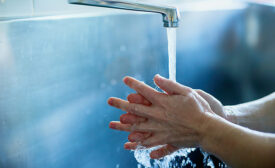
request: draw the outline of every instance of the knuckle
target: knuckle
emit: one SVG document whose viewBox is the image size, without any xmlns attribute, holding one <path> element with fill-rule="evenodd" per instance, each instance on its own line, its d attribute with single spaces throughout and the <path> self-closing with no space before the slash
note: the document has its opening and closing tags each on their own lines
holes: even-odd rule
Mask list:
<svg viewBox="0 0 275 168">
<path fill-rule="evenodd" d="M 130 131 L 130 125 L 127 125 L 124 130 L 124 131 L 128 131 L 126 132 Z"/>
<path fill-rule="evenodd" d="M 136 119 L 138 123 L 146 122 L 147 120 L 147 118 L 142 117 L 138 117 L 137 115 Z"/>
<path fill-rule="evenodd" d="M 140 91 L 143 87 L 144 83 L 140 83 L 136 84 L 136 89 Z"/>
<path fill-rule="evenodd" d="M 203 90 L 199 89 L 194 90 L 199 94 L 203 94 Z"/>
<path fill-rule="evenodd" d="M 143 123 L 136 123 L 132 125 L 130 129 L 132 132 L 137 131 L 143 131 L 144 130 L 142 124 Z"/>
<path fill-rule="evenodd" d="M 172 80 L 168 80 L 167 83 L 167 84 L 171 86 L 175 85 L 179 84 L 178 83 Z"/>
<path fill-rule="evenodd" d="M 189 98 L 193 98 L 195 93 L 193 89 L 189 88 L 188 87 L 186 94 L 187 97 Z"/>
<path fill-rule="evenodd" d="M 129 112 L 135 114 L 138 110 L 137 106 L 134 104 L 132 104 L 130 103 L 128 108 Z"/>
<path fill-rule="evenodd" d="M 146 127 L 144 123 L 139 123 L 135 124 L 135 129 L 139 131 L 143 131 L 147 128 Z"/>
<path fill-rule="evenodd" d="M 149 132 L 153 130 L 153 128 L 146 122 L 142 122 L 144 123 L 139 123 L 133 124 L 133 127 L 134 131 L 146 132 L 150 131 Z"/>
<path fill-rule="evenodd" d="M 192 94 L 193 93 L 193 89 L 192 89 L 188 87 L 186 89 L 187 96 L 188 94 Z"/>
<path fill-rule="evenodd" d="M 187 94 L 186 97 L 186 102 L 191 103 L 192 104 L 196 102 L 194 94 L 191 92 Z"/>
<path fill-rule="evenodd" d="M 137 125 L 139 124 L 133 124 L 130 128 L 131 132 L 138 130 L 137 129 Z"/>
</svg>

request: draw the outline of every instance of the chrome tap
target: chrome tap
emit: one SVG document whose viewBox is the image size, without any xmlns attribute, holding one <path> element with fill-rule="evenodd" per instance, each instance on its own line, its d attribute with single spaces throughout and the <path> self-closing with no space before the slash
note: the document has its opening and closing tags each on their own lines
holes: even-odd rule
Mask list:
<svg viewBox="0 0 275 168">
<path fill-rule="evenodd" d="M 140 11 L 149 12 L 158 13 L 162 14 L 163 17 L 164 27 L 178 27 L 179 17 L 180 16 L 177 8 L 171 7 L 156 6 L 147 4 L 136 3 L 124 1 L 110 0 L 68 0 L 69 3 L 72 4 L 86 5 L 93 6 L 111 8 L 122 9 L 127 10 Z"/>
</svg>

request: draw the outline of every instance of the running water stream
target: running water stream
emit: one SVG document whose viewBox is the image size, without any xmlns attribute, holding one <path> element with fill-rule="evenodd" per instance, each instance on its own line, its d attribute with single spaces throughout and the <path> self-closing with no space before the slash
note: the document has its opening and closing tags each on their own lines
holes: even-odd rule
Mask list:
<svg viewBox="0 0 275 168">
<path fill-rule="evenodd" d="M 181 156 L 186 157 L 189 152 L 193 150 L 194 149 L 182 149 L 167 156 L 159 160 L 151 160 L 149 155 L 152 150 L 162 147 L 160 146 L 155 147 L 148 149 L 146 149 L 141 146 L 140 146 L 134 151 L 134 155 L 139 164 L 137 168 L 141 168 L 143 166 L 147 168 L 151 167 L 158 168 L 169 168 L 171 165 L 172 161 L 174 161 L 176 156 Z M 169 79 L 176 81 L 176 28 L 167 28 L 168 49 L 169 63 Z M 190 161 L 187 162 L 190 163 Z"/>
<path fill-rule="evenodd" d="M 168 45 L 168 49 L 169 65 L 169 79 L 174 80 L 172 81 L 176 81 L 176 28 L 167 28 L 167 33 Z"/>
<path fill-rule="evenodd" d="M 137 167 L 139 168 L 143 167 L 148 168 L 154 167 L 152 168 L 162 168 L 179 167 L 183 167 L 187 165 L 188 164 L 189 166 L 196 167 L 196 163 L 194 165 L 188 156 L 189 153 L 195 150 L 195 148 L 191 148 L 181 149 L 159 160 L 151 160 L 150 157 L 150 152 L 153 150 L 160 148 L 161 146 L 154 147 L 149 149 L 145 149 L 144 147 L 140 146 L 139 145 L 135 151 L 134 149 L 134 155 L 138 163 L 139 163 Z M 169 63 L 169 79 L 176 81 L 176 28 L 167 28 L 168 49 Z M 203 151 L 204 158 L 204 162 L 208 162 L 205 164 L 210 167 L 214 167 L 213 166 L 212 160 L 209 160 L 206 153 L 204 152 Z M 184 157 L 187 158 L 180 163 L 179 163 L 175 160 L 177 156 L 180 157 Z"/>
</svg>

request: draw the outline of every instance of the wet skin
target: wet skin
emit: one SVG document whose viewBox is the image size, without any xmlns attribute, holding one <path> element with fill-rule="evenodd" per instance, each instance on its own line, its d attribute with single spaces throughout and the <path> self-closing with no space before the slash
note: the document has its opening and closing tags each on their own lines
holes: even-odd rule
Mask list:
<svg viewBox="0 0 275 168">
<path fill-rule="evenodd" d="M 200 147 L 204 150 L 215 155 L 233 167 L 275 167 L 275 161 L 273 157 L 275 154 L 275 135 L 270 133 L 265 133 L 250 129 L 234 124 L 243 121 L 250 127 L 265 130 L 274 130 L 275 126 L 271 119 L 275 117 L 274 113 L 275 105 L 275 93 L 268 96 L 257 101 L 236 106 L 230 110 L 237 109 L 236 113 L 226 113 L 227 108 L 212 96 L 200 90 L 195 90 L 157 75 L 154 78 L 155 84 L 165 92 L 159 92 L 142 82 L 130 77 L 124 77 L 125 84 L 137 92 L 132 94 L 127 97 L 127 101 L 117 98 L 110 98 L 107 102 L 112 106 L 127 112 L 121 115 L 120 121 L 111 121 L 109 127 L 113 129 L 130 132 L 128 139 L 130 141 L 125 144 L 125 149 L 135 149 L 138 144 L 148 147 L 162 145 L 164 146 L 151 152 L 150 156 L 154 159 L 160 158 L 181 148 L 190 147 Z M 257 122 L 256 121 L 266 120 L 268 122 Z"/>
<path fill-rule="evenodd" d="M 199 142 L 202 138 L 203 126 L 207 113 L 214 113 L 211 109 L 209 105 L 197 92 L 190 88 L 179 84 L 170 80 L 161 77 L 157 75 L 154 79 L 155 83 L 167 93 L 159 92 L 145 84 L 130 77 L 124 78 L 125 84 L 136 91 L 139 94 L 131 94 L 127 97 L 128 101 L 117 98 L 111 98 L 107 101 L 110 105 L 128 112 L 120 117 L 120 122 L 114 121 L 110 123 L 110 128 L 130 132 L 128 139 L 130 141 L 125 144 L 125 149 L 135 149 L 138 143 L 144 146 L 149 147 L 160 145 L 164 145 L 163 147 L 152 152 L 150 156 L 153 158 L 160 158 L 180 148 L 187 147 L 195 147 L 199 146 Z"/>
</svg>

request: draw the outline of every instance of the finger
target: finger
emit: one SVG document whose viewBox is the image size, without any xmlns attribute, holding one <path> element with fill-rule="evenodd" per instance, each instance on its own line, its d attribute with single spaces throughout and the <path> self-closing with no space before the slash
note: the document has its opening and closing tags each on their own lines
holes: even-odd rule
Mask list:
<svg viewBox="0 0 275 168">
<path fill-rule="evenodd" d="M 143 117 L 138 116 L 133 114 L 127 113 L 128 114 L 121 115 L 120 120 L 122 123 L 129 124 L 134 124 L 146 121 L 147 119 Z M 141 104 L 149 106 L 152 104 L 141 95 L 137 93 L 132 93 L 127 96 L 127 99 L 130 103 Z"/>
<path fill-rule="evenodd" d="M 130 132 L 131 130 L 131 125 L 129 124 L 123 124 L 117 121 L 113 121 L 109 123 L 109 128 L 117 130 Z"/>
<path fill-rule="evenodd" d="M 120 117 L 120 122 L 124 124 L 136 124 L 147 121 L 147 119 L 143 117 L 138 116 L 134 114 L 128 113 L 124 114 L 123 113 Z"/>
<path fill-rule="evenodd" d="M 202 90 L 198 89 L 194 90 L 204 99 L 209 103 L 209 104 L 214 102 L 215 101 L 220 102 L 218 100 L 211 95 L 207 93 Z"/>
<path fill-rule="evenodd" d="M 156 103 L 162 94 L 151 87 L 142 82 L 135 79 L 131 77 L 126 77 L 123 79 L 125 84 L 136 91 L 142 95 L 149 101 L 152 103 Z"/>
<path fill-rule="evenodd" d="M 169 144 L 168 144 L 164 146 L 156 150 L 155 150 L 150 153 L 150 157 L 153 159 L 158 159 L 170 154 L 176 151 L 177 149 L 178 151 L 178 148 Z"/>
<path fill-rule="evenodd" d="M 138 144 L 139 143 L 133 142 L 128 142 L 124 144 L 124 148 L 128 150 L 135 150 L 137 148 Z"/>
<path fill-rule="evenodd" d="M 110 98 L 109 97 L 108 104 L 112 106 L 120 109 L 127 112 L 132 113 L 136 115 L 148 118 L 151 118 L 154 114 L 153 109 L 147 106 L 142 105 L 138 104 L 128 103 L 130 102 L 117 98 Z"/>
<path fill-rule="evenodd" d="M 198 89 L 194 90 L 204 99 L 205 99 L 210 106 L 210 107 L 213 111 L 214 112 L 224 118 L 226 117 L 223 111 L 223 106 L 221 102 L 211 95 L 207 93 L 202 90 Z"/>
<path fill-rule="evenodd" d="M 148 106 L 151 105 L 151 102 L 150 102 L 144 98 L 141 94 L 135 93 L 131 93 L 133 94 L 129 94 L 127 98 L 127 100 L 131 103 L 139 104 L 148 105 Z"/>
<path fill-rule="evenodd" d="M 221 102 L 211 95 L 207 93 L 202 90 L 198 89 L 194 90 L 204 99 L 211 105 L 213 106 L 217 105 L 215 106 L 222 106 Z"/>
<path fill-rule="evenodd" d="M 144 146 L 148 148 L 160 145 L 166 144 L 165 138 L 160 134 L 155 134 L 153 135 L 140 143 L 142 144 L 140 145 Z"/>
<path fill-rule="evenodd" d="M 157 74 L 154 78 L 154 81 L 156 85 L 168 94 L 170 95 L 177 94 L 185 95 L 189 94 L 192 90 L 191 88 L 184 86 L 178 83 L 171 80 L 165 78 Z"/>
<path fill-rule="evenodd" d="M 132 131 L 145 132 L 152 132 L 157 133 L 162 131 L 162 128 L 160 127 L 158 122 L 154 120 L 150 120 L 146 122 L 142 122 L 138 124 L 133 124 L 131 128 Z"/>
<path fill-rule="evenodd" d="M 143 141 L 151 136 L 151 133 L 140 132 L 134 131 L 135 132 L 131 132 L 128 137 L 128 140 L 131 142 L 138 142 Z"/>
</svg>

